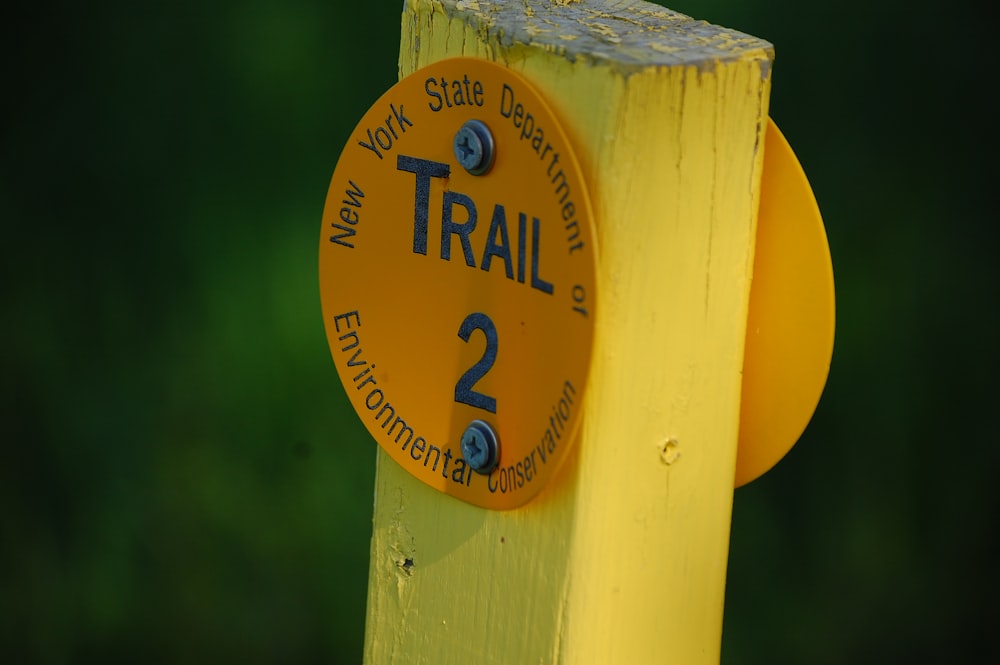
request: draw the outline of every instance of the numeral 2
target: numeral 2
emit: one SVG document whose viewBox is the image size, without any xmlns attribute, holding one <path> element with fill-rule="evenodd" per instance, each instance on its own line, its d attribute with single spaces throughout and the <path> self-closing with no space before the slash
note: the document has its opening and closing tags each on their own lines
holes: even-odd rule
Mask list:
<svg viewBox="0 0 1000 665">
<path fill-rule="evenodd" d="M 455 401 L 485 410 L 491 413 L 496 413 L 496 402 L 495 398 L 473 390 L 475 385 L 492 367 L 496 360 L 498 347 L 498 335 L 495 325 L 488 316 L 479 312 L 475 312 L 466 317 L 459 328 L 458 335 L 463 341 L 468 342 L 473 330 L 482 330 L 486 338 L 486 347 L 482 358 L 478 361 L 461 376 L 455 387 Z"/>
</svg>

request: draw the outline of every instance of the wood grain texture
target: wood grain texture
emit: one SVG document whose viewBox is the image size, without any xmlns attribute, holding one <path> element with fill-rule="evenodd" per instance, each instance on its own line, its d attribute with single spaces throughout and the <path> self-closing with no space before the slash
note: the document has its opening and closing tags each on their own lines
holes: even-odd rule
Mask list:
<svg viewBox="0 0 1000 665">
<path fill-rule="evenodd" d="M 768 43 L 639 1 L 555 0 L 512 2 L 407 0 L 403 13 L 400 76 L 445 57 L 466 56 L 498 61 L 528 77 L 549 101 L 569 134 L 585 172 L 597 222 L 598 265 L 597 336 L 580 437 L 570 458 L 539 498 L 519 510 L 498 513 L 467 505 L 424 486 L 379 451 L 365 647 L 365 663 L 452 664 L 716 663 L 719 658 L 739 410 L 742 359 L 762 155 L 759 147 L 767 114 L 772 49 Z"/>
</svg>

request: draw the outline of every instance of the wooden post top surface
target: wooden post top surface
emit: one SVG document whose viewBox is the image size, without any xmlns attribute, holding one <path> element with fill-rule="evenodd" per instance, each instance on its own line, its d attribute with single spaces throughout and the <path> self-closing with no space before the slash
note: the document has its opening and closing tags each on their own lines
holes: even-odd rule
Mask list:
<svg viewBox="0 0 1000 665">
<path fill-rule="evenodd" d="M 514 2 L 503 0 L 406 0 L 410 12 L 441 12 L 449 18 L 464 22 L 509 56 L 515 47 L 524 45 L 552 51 L 571 61 L 579 58 L 611 65 L 624 72 L 655 66 L 686 66 L 710 67 L 714 62 L 746 57 L 773 59 L 773 46 L 765 40 L 700 20 L 643 0 L 525 0 Z"/>
</svg>

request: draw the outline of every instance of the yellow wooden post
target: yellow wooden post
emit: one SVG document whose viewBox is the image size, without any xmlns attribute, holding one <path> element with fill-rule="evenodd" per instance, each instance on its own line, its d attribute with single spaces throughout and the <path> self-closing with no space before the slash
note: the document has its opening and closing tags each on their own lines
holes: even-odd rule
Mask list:
<svg viewBox="0 0 1000 665">
<path fill-rule="evenodd" d="M 365 663 L 625 664 L 718 662 L 739 416 L 741 375 L 762 157 L 760 149 L 767 118 L 772 50 L 767 42 L 634 0 L 407 0 L 403 12 L 400 75 L 447 57 L 466 55 L 498 62 L 527 76 L 549 101 L 569 133 L 589 186 L 597 224 L 598 298 L 594 357 L 579 439 L 570 459 L 536 500 L 514 511 L 490 511 L 447 497 L 414 479 L 379 448 L 365 646 Z"/>
</svg>

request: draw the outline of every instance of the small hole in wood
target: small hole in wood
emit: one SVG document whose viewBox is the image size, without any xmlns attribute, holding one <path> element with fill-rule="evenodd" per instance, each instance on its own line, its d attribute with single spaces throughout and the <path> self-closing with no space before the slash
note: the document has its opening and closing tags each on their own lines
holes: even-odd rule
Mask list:
<svg viewBox="0 0 1000 665">
<path fill-rule="evenodd" d="M 680 458 L 681 454 L 678 448 L 679 444 L 676 438 L 671 437 L 665 442 L 660 451 L 660 457 L 662 462 L 668 466 L 673 464 Z"/>
</svg>

